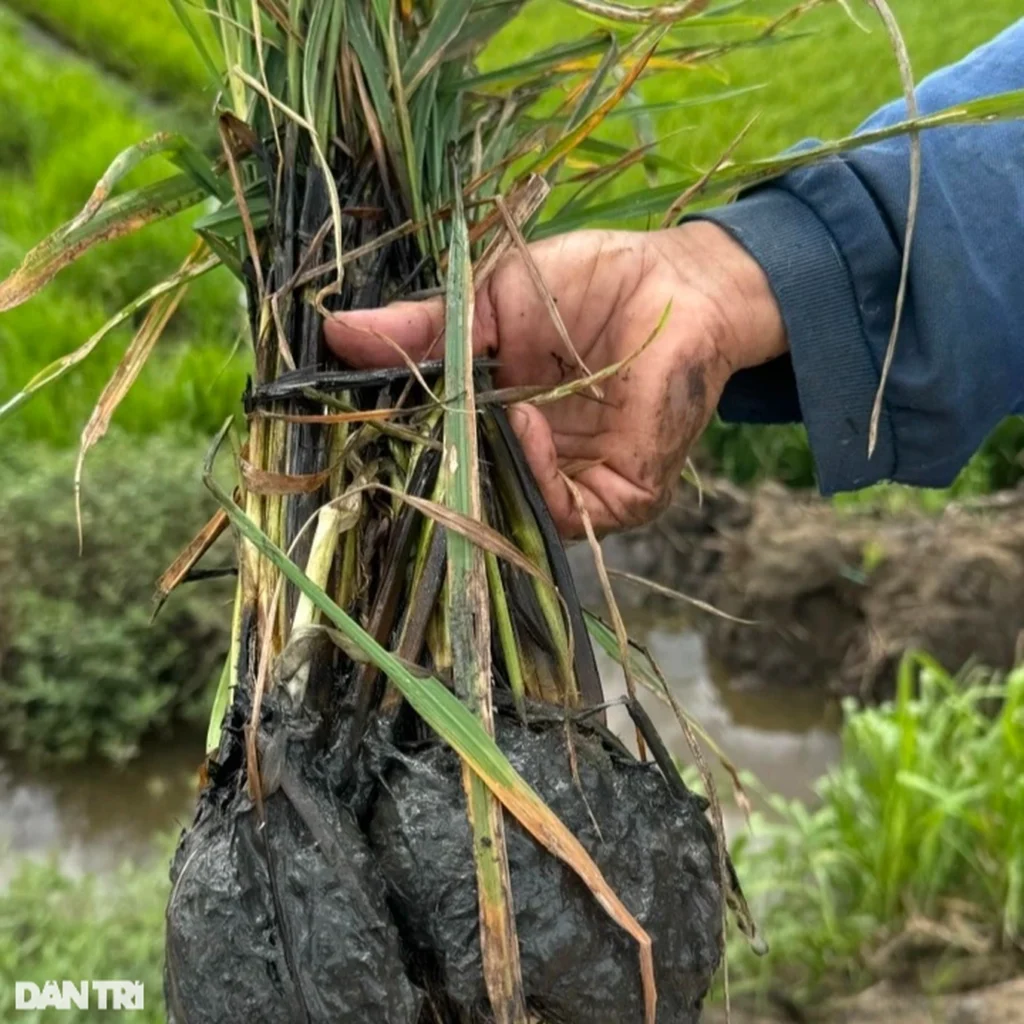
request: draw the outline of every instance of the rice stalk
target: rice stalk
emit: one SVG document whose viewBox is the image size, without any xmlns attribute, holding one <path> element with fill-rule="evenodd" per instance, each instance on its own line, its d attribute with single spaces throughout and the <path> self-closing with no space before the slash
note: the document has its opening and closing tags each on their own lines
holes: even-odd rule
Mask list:
<svg viewBox="0 0 1024 1024">
<path fill-rule="evenodd" d="M 458 191 L 449 262 L 445 357 L 445 391 L 443 476 L 446 500 L 455 511 L 479 523 L 483 517 L 471 337 L 474 303 L 468 236 Z M 462 767 L 476 865 L 480 914 L 480 937 L 485 978 L 492 1010 L 499 1024 L 525 1024 L 526 1014 L 502 811 L 483 781 L 467 764 Z M 478 717 L 487 734 L 494 736 L 489 596 L 484 551 L 458 532 L 448 532 L 448 560 L 449 614 L 456 693 Z"/>
</svg>

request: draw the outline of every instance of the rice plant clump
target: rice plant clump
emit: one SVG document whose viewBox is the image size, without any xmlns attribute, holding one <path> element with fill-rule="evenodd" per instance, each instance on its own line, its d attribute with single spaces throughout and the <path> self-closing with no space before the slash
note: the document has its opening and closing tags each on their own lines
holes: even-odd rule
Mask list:
<svg viewBox="0 0 1024 1024">
<path fill-rule="evenodd" d="M 207 782 L 175 858 L 167 917 L 166 999 L 172 1020 L 526 1020 L 529 1012 L 560 1020 L 655 1019 L 661 988 L 661 1019 L 694 1021 L 722 952 L 723 861 L 702 800 L 685 789 L 671 765 L 640 765 L 602 726 L 601 685 L 564 553 L 502 408 L 513 397 L 493 390 L 488 362 L 472 359 L 473 291 L 535 220 L 565 159 L 632 87 L 667 34 L 667 23 L 603 32 L 510 70 L 495 84 L 474 73 L 472 57 L 519 6 L 448 2 L 429 7 L 350 2 L 221 3 L 209 6 L 221 52 L 211 53 L 184 6 L 179 11 L 221 87 L 216 161 L 179 135 L 157 135 L 117 158 L 78 217 L 32 252 L 5 285 L 5 306 L 19 303 L 89 246 L 214 197 L 217 206 L 194 224 L 199 239 L 178 273 L 146 292 L 74 353 L 47 368 L 7 405 L 10 412 L 87 356 L 109 332 L 144 308 L 149 310 L 83 433 L 77 483 L 83 485 L 85 453 L 101 436 L 192 281 L 224 264 L 246 291 L 253 356 L 244 434 L 228 423 L 209 454 L 205 480 L 222 507 L 159 582 L 161 599 L 198 572 L 199 559 L 230 525 L 238 535 L 233 641 L 209 731 Z M 321 338 L 324 316 L 439 290 L 447 296 L 447 327 L 433 362 L 360 374 L 329 360 Z M 172 160 L 181 174 L 128 192 L 114 190 L 139 163 L 158 154 Z M 552 123 L 525 121 L 554 74 L 573 84 Z M 237 452 L 235 493 L 220 489 L 212 464 L 225 443 Z M 565 394 L 597 383 L 583 378 L 562 386 Z"/>
</svg>

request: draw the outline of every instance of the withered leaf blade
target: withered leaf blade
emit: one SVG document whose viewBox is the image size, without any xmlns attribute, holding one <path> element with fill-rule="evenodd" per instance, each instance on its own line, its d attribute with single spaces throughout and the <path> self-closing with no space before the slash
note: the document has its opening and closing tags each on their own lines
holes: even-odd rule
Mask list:
<svg viewBox="0 0 1024 1024">
<path fill-rule="evenodd" d="M 97 245 L 129 235 L 152 223 L 169 217 L 198 204 L 208 197 L 206 190 L 197 186 L 187 174 L 181 174 L 158 183 L 140 188 L 111 200 L 80 226 L 67 225 L 57 230 L 28 253 L 22 262 L 7 279 L 0 283 L 0 313 L 14 308 L 26 301 L 48 284 L 61 271 Z"/>
<path fill-rule="evenodd" d="M 204 243 L 199 242 L 178 272 L 183 279 L 182 284 L 158 298 L 150 308 L 143 323 L 133 338 L 113 375 L 107 383 L 82 432 L 74 477 L 76 514 L 80 550 L 83 542 L 81 503 L 82 477 L 86 455 L 106 434 L 114 413 L 137 379 L 153 350 L 188 290 L 189 284 L 187 273 L 209 255 Z"/>
<path fill-rule="evenodd" d="M 167 599 L 188 576 L 227 528 L 230 522 L 223 509 L 218 509 L 211 518 L 193 538 L 158 579 L 154 596 L 154 619 Z"/>
<path fill-rule="evenodd" d="M 330 468 L 317 473 L 296 475 L 273 472 L 261 469 L 248 460 L 240 459 L 240 465 L 242 476 L 246 489 L 251 493 L 266 496 L 296 495 L 313 493 L 323 487 L 329 480 L 332 472 Z"/>
</svg>

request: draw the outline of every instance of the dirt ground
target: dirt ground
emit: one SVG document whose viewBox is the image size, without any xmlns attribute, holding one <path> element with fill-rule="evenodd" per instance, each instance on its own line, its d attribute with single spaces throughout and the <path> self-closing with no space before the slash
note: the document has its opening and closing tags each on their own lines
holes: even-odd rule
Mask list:
<svg viewBox="0 0 1024 1024">
<path fill-rule="evenodd" d="M 638 531 L 608 538 L 604 544 L 607 563 L 711 603 L 735 617 L 756 620 L 757 625 L 745 625 L 696 611 L 693 622 L 706 636 L 711 657 L 740 685 L 765 680 L 801 686 L 829 686 L 838 691 L 877 700 L 890 690 L 894 665 L 907 649 L 925 649 L 955 672 L 971 659 L 995 667 L 1011 667 L 1024 629 L 1024 489 L 950 506 L 937 517 L 911 511 L 897 516 L 837 511 L 829 502 L 769 484 L 749 493 L 722 482 L 711 482 L 699 503 L 694 489 L 688 487 L 657 523 Z M 571 551 L 584 602 L 595 608 L 604 608 L 588 548 L 582 544 Z M 619 581 L 615 588 L 624 607 L 649 606 L 687 608 L 633 584 Z"/>
<path fill-rule="evenodd" d="M 907 992 L 889 982 L 882 982 L 855 997 L 803 1015 L 764 1016 L 745 1012 L 742 1007 L 734 1008 L 731 1016 L 732 1024 L 1024 1024 L 1024 978 L 961 994 L 935 997 Z M 712 1008 L 705 1013 L 705 1024 L 725 1024 L 725 1013 L 719 1008 Z"/>
</svg>

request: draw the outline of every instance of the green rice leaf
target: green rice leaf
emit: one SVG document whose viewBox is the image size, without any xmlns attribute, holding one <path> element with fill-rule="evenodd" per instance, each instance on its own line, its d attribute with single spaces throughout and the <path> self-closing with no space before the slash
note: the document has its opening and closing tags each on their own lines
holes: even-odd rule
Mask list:
<svg viewBox="0 0 1024 1024">
<path fill-rule="evenodd" d="M 223 241 L 232 241 L 243 237 L 245 232 L 244 221 L 236 200 L 232 198 L 210 213 L 205 215 L 194 222 L 193 227 L 199 234 L 209 233 Z M 265 227 L 269 222 L 271 210 L 269 198 L 263 190 L 254 187 L 246 192 L 246 203 L 253 226 L 258 229 Z"/>
<path fill-rule="evenodd" d="M 371 5 L 376 17 L 380 30 L 385 37 L 387 36 L 392 19 L 392 5 L 391 0 L 371 0 Z"/>
<path fill-rule="evenodd" d="M 0 284 L 0 313 L 11 309 L 25 302 L 43 288 L 62 270 L 97 245 L 134 233 L 147 225 L 170 217 L 203 201 L 207 196 L 206 190 L 197 188 L 190 176 L 182 174 L 132 191 L 109 200 L 87 221 L 77 226 L 72 222 L 60 228 L 30 251 L 17 269 Z"/>
<path fill-rule="evenodd" d="M 479 90 L 488 86 L 503 85 L 532 80 L 543 77 L 561 66 L 587 56 L 604 53 L 607 45 L 606 33 L 597 33 L 573 43 L 557 46 L 545 51 L 538 55 L 489 72 L 466 76 L 460 80 L 459 87 L 464 90 Z"/>
<path fill-rule="evenodd" d="M 473 6 L 473 0 L 440 0 L 425 31 L 421 36 L 403 69 L 406 96 L 411 97 L 428 73 L 445 59 L 447 49 L 458 36 Z"/>
<path fill-rule="evenodd" d="M 222 78 L 222 72 L 217 66 L 202 35 L 195 24 L 184 0 L 169 0 L 171 7 L 191 39 L 199 55 L 209 72 L 213 83 L 219 83 Z"/>
<path fill-rule="evenodd" d="M 622 145 L 591 137 L 583 140 L 577 146 L 577 152 L 590 154 L 603 160 L 621 161 L 637 151 Z M 650 161 L 652 165 L 660 169 L 679 171 L 683 169 L 679 161 L 660 154 L 655 151 L 645 153 L 645 159 Z M 685 126 L 683 130 L 689 130 L 689 126 Z"/>
<path fill-rule="evenodd" d="M 400 146 L 396 119 L 387 82 L 388 72 L 380 51 L 372 37 L 360 4 L 348 4 L 346 8 L 347 37 L 358 59 L 374 109 L 384 135 L 393 152 L 399 152 Z"/>
<path fill-rule="evenodd" d="M 214 753 L 219 747 L 222 730 L 222 724 L 229 707 L 233 688 L 231 668 L 231 658 L 227 657 L 225 661 L 221 674 L 219 678 L 208 726 L 205 750 L 209 754 Z"/>
<path fill-rule="evenodd" d="M 393 96 L 393 103 L 396 114 L 401 142 L 401 146 L 398 152 L 403 158 L 406 180 L 406 189 L 411 203 L 414 219 L 418 222 L 425 220 L 422 196 L 422 183 L 419 170 L 421 163 L 416 152 L 410 116 L 403 83 L 395 22 L 391 18 L 385 41 L 389 72 L 392 84 Z"/>
<path fill-rule="evenodd" d="M 315 5 L 308 27 L 303 52 L 303 87 L 306 119 L 312 124 L 319 139 L 329 138 L 332 123 L 333 103 L 333 86 L 337 55 L 344 12 L 341 5 L 333 3 Z"/>
</svg>

